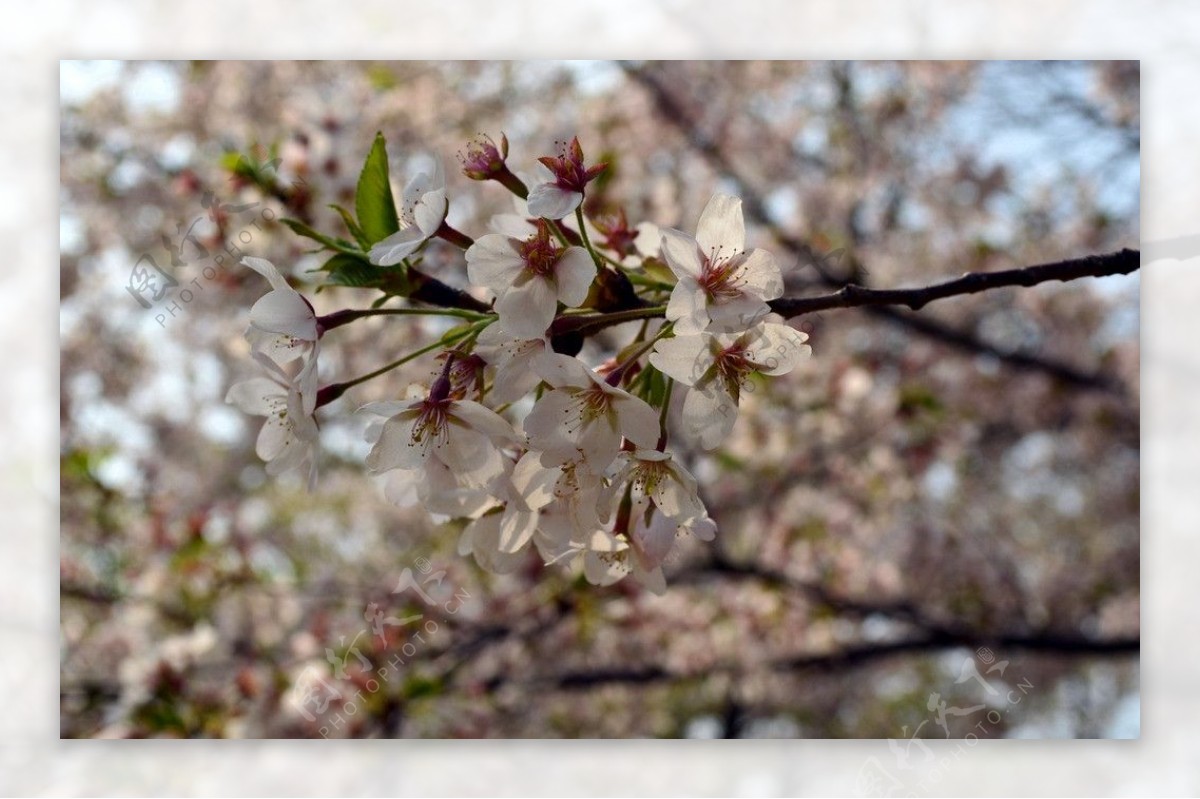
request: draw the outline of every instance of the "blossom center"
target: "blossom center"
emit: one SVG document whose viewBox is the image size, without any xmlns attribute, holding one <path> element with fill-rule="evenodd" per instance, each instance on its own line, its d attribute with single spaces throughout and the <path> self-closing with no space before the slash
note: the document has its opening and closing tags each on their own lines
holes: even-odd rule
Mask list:
<svg viewBox="0 0 1200 799">
<path fill-rule="evenodd" d="M 524 262 L 527 270 L 532 274 L 543 277 L 551 275 L 563 251 L 551 239 L 551 234 L 549 226 L 544 219 L 536 219 L 537 230 L 532 236 L 518 245 L 518 253 Z"/>
<path fill-rule="evenodd" d="M 411 440 L 414 445 L 425 447 L 431 443 L 444 437 L 448 431 L 449 409 L 449 401 L 428 399 L 423 401 L 417 418 L 412 426 Z"/>
<path fill-rule="evenodd" d="M 669 471 L 666 460 L 660 461 L 640 461 L 634 471 L 632 477 L 632 483 L 634 490 L 646 495 L 653 494 L 662 481 L 669 478 Z"/>
<path fill-rule="evenodd" d="M 463 166 L 464 172 L 468 177 L 479 180 L 488 179 L 491 175 L 501 172 L 505 167 L 505 159 L 507 151 L 507 139 L 503 143 L 502 148 L 498 148 L 494 141 L 489 136 L 481 135 L 467 144 L 465 153 L 459 153 L 459 159 Z"/>
<path fill-rule="evenodd" d="M 569 433 L 573 434 L 581 428 L 589 425 L 599 418 L 605 417 L 610 413 L 612 402 L 611 397 L 599 386 L 592 386 L 587 388 L 577 390 L 574 394 L 572 404 L 565 412 L 569 418 L 565 426 Z"/>
<path fill-rule="evenodd" d="M 745 260 L 743 254 L 735 250 L 726 252 L 720 247 L 715 247 L 705 256 L 698 282 L 702 289 L 711 300 L 730 299 L 738 296 L 742 293 L 740 285 L 744 282 L 739 270 Z"/>
<path fill-rule="evenodd" d="M 598 164 L 589 168 L 585 166 L 583 153 L 577 137 L 568 144 L 562 144 L 559 156 L 546 156 L 538 159 L 554 176 L 554 185 L 561 190 L 584 193 L 587 183 L 594 179 L 606 168 L 606 164 Z"/>
<path fill-rule="evenodd" d="M 747 376 L 756 370 L 756 365 L 749 357 L 743 345 L 735 343 L 718 351 L 715 355 L 715 370 L 730 394 L 736 398 Z"/>
</svg>

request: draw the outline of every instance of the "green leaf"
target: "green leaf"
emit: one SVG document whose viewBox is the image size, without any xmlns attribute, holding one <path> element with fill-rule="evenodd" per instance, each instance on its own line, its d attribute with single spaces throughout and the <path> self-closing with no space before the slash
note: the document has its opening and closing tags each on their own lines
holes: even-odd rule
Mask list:
<svg viewBox="0 0 1200 799">
<path fill-rule="evenodd" d="M 355 207 L 359 226 L 368 243 L 372 245 L 394 233 L 399 229 L 397 214 L 391 190 L 385 140 L 381 132 L 377 134 L 360 175 L 356 190 Z"/>
<path fill-rule="evenodd" d="M 677 282 L 677 278 L 666 263 L 656 258 L 651 257 L 644 260 L 643 265 L 643 270 L 648 277 L 654 280 L 667 285 L 672 286 Z"/>
<path fill-rule="evenodd" d="M 459 340 L 469 330 L 477 323 L 474 322 L 467 322 L 456 325 L 445 332 L 442 337 L 441 341 L 449 344 Z"/>
<path fill-rule="evenodd" d="M 349 242 L 342 239 L 328 236 L 317 231 L 310 226 L 298 220 L 289 218 L 281 218 L 280 221 L 298 235 L 314 240 L 321 244 L 327 249 L 353 256 L 363 256 L 362 252 Z"/>
<path fill-rule="evenodd" d="M 362 230 L 349 211 L 336 204 L 330 204 L 329 207 L 337 212 L 342 218 L 348 229 L 360 246 L 365 250 L 370 249 L 370 244 Z"/>
<path fill-rule="evenodd" d="M 329 273 L 327 284 L 359 288 L 370 288 L 379 286 L 385 277 L 385 272 L 391 270 L 384 270 L 372 264 L 362 257 L 342 253 L 338 253 L 328 260 L 322 265 L 321 270 Z"/>
<path fill-rule="evenodd" d="M 223 154 L 220 159 L 221 166 L 232 174 L 254 183 L 260 187 L 268 189 L 277 182 L 277 171 L 280 161 L 278 157 L 278 148 L 275 144 L 268 151 L 267 160 L 262 162 L 258 161 L 254 152 L 243 153 L 236 151 L 228 151 Z"/>
<path fill-rule="evenodd" d="M 667 382 L 663 373 L 648 363 L 645 367 L 647 374 L 646 379 L 646 401 L 654 407 L 660 408 L 666 400 L 666 388 Z"/>
</svg>

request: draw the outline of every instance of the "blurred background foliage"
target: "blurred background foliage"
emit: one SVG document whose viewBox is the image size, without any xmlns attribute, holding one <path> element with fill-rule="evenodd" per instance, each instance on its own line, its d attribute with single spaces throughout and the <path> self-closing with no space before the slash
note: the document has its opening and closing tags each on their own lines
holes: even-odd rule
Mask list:
<svg viewBox="0 0 1200 799">
<path fill-rule="evenodd" d="M 898 741 L 896 769 L 923 754 L 911 736 L 1088 737 L 1137 735 L 1139 605 L 1138 277 L 975 294 L 908 312 L 833 311 L 792 320 L 811 335 L 814 358 L 749 395 L 729 446 L 711 456 L 683 449 L 720 531 L 715 545 L 690 545 L 668 566 L 669 593 L 658 599 L 628 581 L 602 590 L 535 559 L 513 576 L 490 576 L 454 553 L 458 530 L 388 504 L 361 464 L 367 448 L 354 408 L 431 378 L 427 359 L 354 390 L 322 412 L 322 480 L 312 495 L 296 479 L 268 480 L 252 449 L 258 423 L 222 403 L 228 384 L 254 372 L 241 332 L 264 283 L 248 270 L 214 266 L 242 252 L 273 259 L 323 311 L 367 306 L 378 293 L 333 286 L 314 294 L 323 257 L 277 221 L 285 215 L 348 238 L 330 202 L 351 206 L 357 174 L 377 130 L 385 133 L 396 183 L 439 156 L 450 172 L 451 224 L 476 237 L 513 204 L 500 186 L 475 184 L 455 172 L 453 156 L 476 133 L 507 134 L 516 171 L 578 134 L 589 158 L 612 164 L 588 212 L 624 207 L 633 221 L 689 228 L 717 189 L 745 198 L 752 243 L 777 253 L 791 296 L 828 291 L 845 281 L 892 288 L 1138 245 L 1139 79 L 1137 63 L 471 62 L 422 63 L 64 62 L 61 77 L 61 732 L 64 737 L 217 736 L 273 737 L 672 736 L 892 737 Z M 445 329 L 425 318 L 369 319 L 330 334 L 322 351 L 323 383 L 367 372 Z M 126 290 L 132 267 L 146 254 L 179 284 L 163 301 L 143 309 Z M 424 267 L 450 284 L 466 285 L 461 252 L 435 241 Z M 617 327 L 587 345 L 598 358 L 629 337 Z"/>
</svg>

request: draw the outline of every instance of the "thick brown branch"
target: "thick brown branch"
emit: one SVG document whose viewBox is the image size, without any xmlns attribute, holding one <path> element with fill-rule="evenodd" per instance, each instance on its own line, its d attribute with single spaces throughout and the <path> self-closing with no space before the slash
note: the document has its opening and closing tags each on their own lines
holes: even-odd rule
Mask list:
<svg viewBox="0 0 1200 799">
<path fill-rule="evenodd" d="M 1085 277 L 1099 277 L 1131 273 L 1140 267 L 1140 253 L 1136 250 L 1124 249 L 1116 252 L 1003 271 L 968 273 L 957 279 L 921 288 L 905 289 L 871 289 L 850 283 L 832 294 L 806 298 L 783 298 L 770 302 L 773 311 L 789 318 L 826 309 L 871 306 L 906 306 L 916 312 L 934 300 L 976 293 L 1006 286 L 1030 287 L 1044 282 L 1073 280 Z"/>
<path fill-rule="evenodd" d="M 1008 286 L 1030 287 L 1045 282 L 1132 273 L 1139 268 L 1140 256 L 1137 250 L 1124 249 L 1117 252 L 1004 271 L 969 273 L 957 279 L 921 288 L 903 289 L 872 289 L 850 284 L 831 294 L 805 298 L 780 298 L 769 303 L 772 310 L 788 318 L 830 309 L 865 307 L 875 310 L 895 310 L 883 306 L 905 306 L 916 311 L 934 300 L 971 294 Z M 632 320 L 662 316 L 661 306 L 594 315 L 564 316 L 555 321 L 552 331 L 556 335 L 571 332 L 593 335 L 605 328 Z M 963 345 L 961 334 L 947 336 L 940 325 L 908 316 L 897 316 L 915 329 L 952 344 Z M 1053 364 L 1052 371 L 1065 379 L 1100 384 L 1104 379 L 1074 370 L 1066 365 Z M 1032 356 L 1017 356 L 1027 365 L 1032 362 Z M 999 357 L 1005 354 L 988 347 L 989 353 Z"/>
</svg>

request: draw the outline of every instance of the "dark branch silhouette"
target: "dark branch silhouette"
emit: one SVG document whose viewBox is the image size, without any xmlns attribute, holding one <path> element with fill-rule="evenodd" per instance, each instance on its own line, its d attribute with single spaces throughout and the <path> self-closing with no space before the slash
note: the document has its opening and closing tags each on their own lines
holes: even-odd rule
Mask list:
<svg viewBox="0 0 1200 799">
<path fill-rule="evenodd" d="M 782 298 L 770 302 L 772 310 L 788 318 L 828 309 L 886 305 L 905 306 L 916 311 L 935 300 L 971 294 L 1007 286 L 1029 287 L 1049 281 L 1068 281 L 1086 277 L 1099 277 L 1131 273 L 1139 268 L 1140 256 L 1137 250 L 1125 249 L 1116 252 L 1003 271 L 968 273 L 957 279 L 921 288 L 905 289 L 873 289 L 849 283 L 835 293 L 810 298 Z"/>
<path fill-rule="evenodd" d="M 1026 635 L 1001 635 L 955 634 L 947 632 L 927 634 L 886 642 L 852 645 L 830 652 L 790 656 L 769 661 L 765 668 L 775 672 L 835 672 L 869 665 L 901 655 L 933 653 L 949 649 L 989 647 L 1005 653 L 1016 651 L 1065 656 L 1120 657 L 1138 654 L 1141 640 L 1134 638 L 1093 639 L 1049 632 Z M 658 666 L 595 669 L 570 671 L 531 681 L 563 690 L 582 690 L 605 684 L 629 684 L 638 685 L 706 678 L 714 674 L 727 672 L 738 673 L 740 668 L 732 664 L 707 669 L 699 673 L 674 672 Z M 497 676 L 487 683 L 488 690 L 495 690 L 510 681 Z"/>
</svg>

